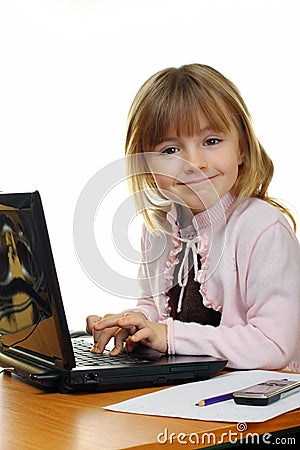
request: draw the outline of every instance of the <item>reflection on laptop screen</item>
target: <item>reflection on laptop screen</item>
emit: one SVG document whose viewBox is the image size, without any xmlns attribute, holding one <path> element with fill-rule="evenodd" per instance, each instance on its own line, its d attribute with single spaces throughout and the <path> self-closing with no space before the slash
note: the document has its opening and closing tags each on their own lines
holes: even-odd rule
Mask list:
<svg viewBox="0 0 300 450">
<path fill-rule="evenodd" d="M 25 348 L 37 356 L 40 354 L 49 358 L 49 361 L 63 360 L 63 365 L 66 360 L 55 321 L 52 311 L 56 304 L 55 299 L 61 294 L 57 291 L 58 282 L 51 282 L 56 275 L 54 265 L 49 264 L 50 245 L 46 241 L 48 237 L 42 211 L 42 207 L 38 193 L 9 195 L 1 194 L 0 199 L 0 334 L 3 345 L 19 349 Z"/>
<path fill-rule="evenodd" d="M 51 308 L 44 282 L 44 277 L 42 269 L 38 267 L 34 257 L 31 242 L 31 235 L 27 218 L 28 210 L 21 210 L 20 212 L 12 210 L 8 210 L 5 206 L 0 204 L 0 334 L 11 334 L 28 328 L 40 322 L 51 315 Z"/>
</svg>

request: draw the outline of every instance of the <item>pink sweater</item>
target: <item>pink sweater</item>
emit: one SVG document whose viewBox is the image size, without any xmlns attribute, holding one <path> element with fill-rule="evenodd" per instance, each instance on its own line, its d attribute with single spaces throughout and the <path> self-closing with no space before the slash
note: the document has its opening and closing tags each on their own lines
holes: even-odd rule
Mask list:
<svg viewBox="0 0 300 450">
<path fill-rule="evenodd" d="M 142 295 L 135 310 L 142 312 L 149 320 L 166 323 L 168 327 L 168 354 L 207 354 L 228 360 L 228 367 L 243 369 L 275 369 L 286 368 L 300 372 L 300 246 L 286 219 L 278 209 L 261 200 L 252 198 L 236 207 L 233 196 L 228 192 L 218 203 L 193 218 L 193 225 L 184 230 L 179 230 L 177 223 L 177 211 L 174 206 L 167 217 L 170 228 L 170 234 L 157 235 L 144 228 L 142 242 L 143 262 L 140 269 L 139 278 L 142 289 Z M 179 262 L 178 256 L 182 249 L 186 255 L 190 252 L 195 256 L 198 252 L 201 256 L 201 269 L 199 270 L 194 257 L 195 280 L 199 282 L 204 305 L 215 309 L 222 313 L 220 325 L 216 327 L 194 323 L 186 323 L 171 319 L 167 292 L 178 280 L 173 280 L 175 267 Z M 186 269 L 181 261 L 181 279 L 186 277 Z"/>
</svg>

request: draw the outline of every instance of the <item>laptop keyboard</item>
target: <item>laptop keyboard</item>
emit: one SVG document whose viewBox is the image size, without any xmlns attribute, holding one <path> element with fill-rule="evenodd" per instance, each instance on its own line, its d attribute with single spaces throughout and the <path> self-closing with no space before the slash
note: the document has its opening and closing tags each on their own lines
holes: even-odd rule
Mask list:
<svg viewBox="0 0 300 450">
<path fill-rule="evenodd" d="M 143 364 L 151 362 L 147 359 L 130 356 L 126 353 L 115 356 L 110 356 L 108 351 L 104 351 L 103 354 L 99 354 L 91 353 L 91 343 L 83 339 L 74 339 L 72 342 L 73 348 L 76 364 L 76 366 L 98 366 L 109 365 L 111 366 L 123 364 Z"/>
</svg>

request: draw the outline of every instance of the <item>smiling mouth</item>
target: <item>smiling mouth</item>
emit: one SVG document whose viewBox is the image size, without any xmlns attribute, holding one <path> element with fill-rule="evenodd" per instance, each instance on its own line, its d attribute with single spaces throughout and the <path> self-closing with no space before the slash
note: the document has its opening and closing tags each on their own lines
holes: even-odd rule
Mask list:
<svg viewBox="0 0 300 450">
<path fill-rule="evenodd" d="M 177 184 L 180 185 L 187 186 L 191 185 L 200 184 L 209 181 L 213 180 L 218 175 L 214 175 L 214 176 L 202 178 L 201 179 L 197 179 L 184 182 L 178 181 Z"/>
</svg>

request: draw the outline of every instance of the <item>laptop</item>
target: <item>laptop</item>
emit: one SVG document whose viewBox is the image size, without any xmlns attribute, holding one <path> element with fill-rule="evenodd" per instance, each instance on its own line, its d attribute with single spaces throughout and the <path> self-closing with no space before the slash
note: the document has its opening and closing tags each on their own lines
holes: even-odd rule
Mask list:
<svg viewBox="0 0 300 450">
<path fill-rule="evenodd" d="M 78 391 L 103 391 L 172 384 L 206 379 L 220 372 L 225 366 L 227 361 L 208 356 L 166 355 L 141 346 L 139 351 L 129 354 L 125 352 L 117 357 L 110 356 L 107 350 L 101 355 L 90 353 L 92 344 L 91 337 L 81 336 L 77 333 L 70 334 L 64 309 L 40 195 L 38 191 L 28 193 L 0 194 L 0 364 L 6 373 L 13 373 L 40 386 L 64 393 Z"/>
</svg>

